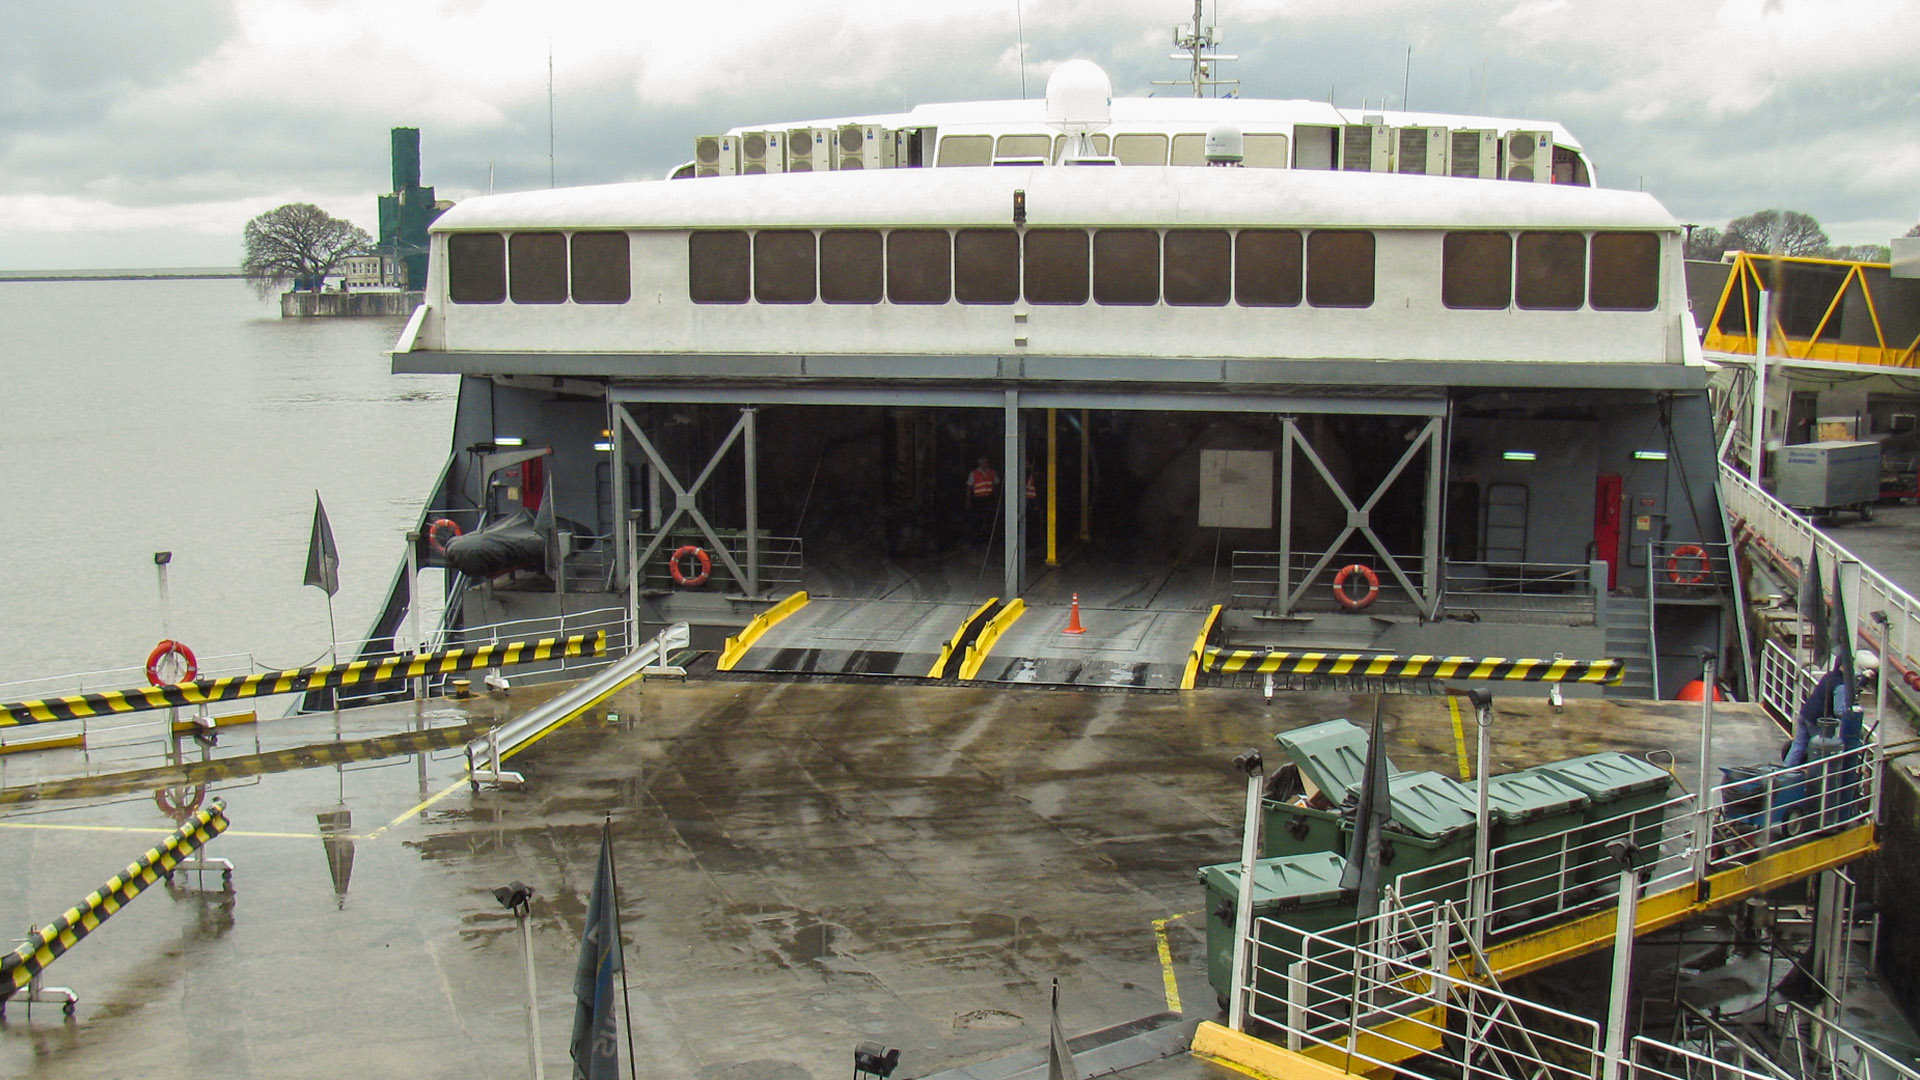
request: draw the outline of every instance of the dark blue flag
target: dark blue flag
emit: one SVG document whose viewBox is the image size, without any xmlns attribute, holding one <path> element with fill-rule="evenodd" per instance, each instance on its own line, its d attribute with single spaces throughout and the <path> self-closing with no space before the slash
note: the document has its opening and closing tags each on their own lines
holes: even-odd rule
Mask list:
<svg viewBox="0 0 1920 1080">
<path fill-rule="evenodd" d="M 614 974 L 623 970 L 619 923 L 615 893 L 609 827 L 604 825 L 596 878 L 587 909 L 585 930 L 574 977 L 576 1011 L 570 1047 L 574 1080 L 618 1080 L 618 1045 L 613 983 Z"/>
</svg>

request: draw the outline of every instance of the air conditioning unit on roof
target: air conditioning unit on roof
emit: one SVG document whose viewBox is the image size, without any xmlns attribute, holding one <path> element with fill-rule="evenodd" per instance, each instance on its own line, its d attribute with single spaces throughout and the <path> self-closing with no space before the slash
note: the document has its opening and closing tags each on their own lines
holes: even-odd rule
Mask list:
<svg viewBox="0 0 1920 1080">
<path fill-rule="evenodd" d="M 737 140 L 731 135 L 711 135 L 696 137 L 695 177 L 704 177 L 735 175 L 738 170 L 738 155 Z"/>
<path fill-rule="evenodd" d="M 1444 127 L 1404 127 L 1394 131 L 1395 171 L 1405 174 L 1446 175 L 1449 149 L 1448 132 Z"/>
<path fill-rule="evenodd" d="M 741 164 L 740 173 L 752 175 L 783 172 L 785 168 L 785 140 L 783 131 L 750 131 L 741 133 L 739 138 Z"/>
<path fill-rule="evenodd" d="M 1511 131 L 1504 139 L 1505 155 L 1503 175 L 1507 181 L 1550 183 L 1552 179 L 1553 151 L 1552 133 L 1547 131 Z"/>
<path fill-rule="evenodd" d="M 1367 123 L 1356 125 L 1344 125 L 1342 129 L 1340 167 L 1342 171 L 1386 172 L 1390 170 L 1391 130 L 1382 124 Z"/>
<path fill-rule="evenodd" d="M 828 166 L 824 159 L 825 147 L 816 149 L 812 129 L 799 128 L 785 131 L 786 171 L 793 172 L 825 171 Z"/>
<path fill-rule="evenodd" d="M 895 165 L 896 146 L 891 130 L 877 125 L 845 124 L 838 129 L 834 151 L 836 169 L 870 169 L 891 168 Z"/>
<path fill-rule="evenodd" d="M 1500 139 L 1498 131 L 1488 129 L 1462 129 L 1451 131 L 1448 175 L 1459 178 L 1497 179 L 1499 175 L 1499 161 Z"/>
</svg>

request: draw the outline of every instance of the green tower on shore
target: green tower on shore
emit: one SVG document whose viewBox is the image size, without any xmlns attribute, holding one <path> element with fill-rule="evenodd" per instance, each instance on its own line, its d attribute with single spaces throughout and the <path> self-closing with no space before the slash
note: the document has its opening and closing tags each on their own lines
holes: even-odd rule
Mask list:
<svg viewBox="0 0 1920 1080">
<path fill-rule="evenodd" d="M 392 193 L 378 197 L 379 251 L 394 261 L 399 283 L 409 290 L 423 289 L 427 270 L 428 228 L 441 211 L 436 208 L 434 188 L 420 186 L 420 129 L 403 127 L 391 129 Z"/>
</svg>

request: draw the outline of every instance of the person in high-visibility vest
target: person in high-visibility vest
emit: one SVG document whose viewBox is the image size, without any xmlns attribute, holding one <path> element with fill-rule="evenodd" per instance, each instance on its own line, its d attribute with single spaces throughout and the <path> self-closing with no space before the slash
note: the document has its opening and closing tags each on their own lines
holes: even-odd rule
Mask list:
<svg viewBox="0 0 1920 1080">
<path fill-rule="evenodd" d="M 999 489 L 999 476 L 985 456 L 978 458 L 977 466 L 967 477 L 967 494 L 973 537 L 978 542 L 985 543 L 991 541 L 997 510 L 996 495 Z"/>
</svg>

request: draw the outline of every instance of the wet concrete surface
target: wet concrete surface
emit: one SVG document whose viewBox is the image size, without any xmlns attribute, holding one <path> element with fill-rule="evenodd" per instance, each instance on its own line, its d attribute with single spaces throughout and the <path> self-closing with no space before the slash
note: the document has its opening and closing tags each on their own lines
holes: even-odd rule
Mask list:
<svg viewBox="0 0 1920 1080">
<path fill-rule="evenodd" d="M 47 980 L 80 992 L 79 1017 L 64 1023 L 56 1006 L 10 1005 L 0 1032 L 0 1076 L 518 1077 L 526 1074 L 525 992 L 517 924 L 490 891 L 517 878 L 530 884 L 541 1025 L 549 1073 L 566 1075 L 572 976 L 603 819 L 613 822 L 636 1052 L 648 1075 L 677 1080 L 803 1080 L 845 1075 L 854 1043 L 871 1039 L 902 1049 L 901 1076 L 921 1076 L 1045 1044 L 1048 985 L 1059 976 L 1065 1029 L 1091 1031 L 1170 1009 L 1154 924 L 1165 919 L 1179 1009 L 1212 1016 L 1194 868 L 1236 857 L 1243 788 L 1228 760 L 1247 746 L 1272 747 L 1272 732 L 1339 716 L 1369 717 L 1369 696 L 1209 690 L 1183 694 L 1073 692 L 919 685 L 697 681 L 635 684 L 512 759 L 528 790 L 470 792 L 457 748 L 215 780 L 234 825 L 208 852 L 237 864 L 232 895 L 154 887 L 54 964 Z M 62 912 L 172 828 L 148 792 L 0 805 L 0 908 L 21 932 Z M 1673 749 L 1684 779 L 1697 742 L 1698 707 L 1574 701 L 1556 715 L 1542 701 L 1503 700 L 1494 741 L 1502 770 L 1605 749 Z M 258 745 L 223 745 L 216 757 L 502 715 L 521 704 L 482 699 L 467 706 L 392 706 L 261 724 Z M 1386 702 L 1393 758 L 1401 768 L 1458 771 L 1458 744 L 1444 698 L 1392 696 Z M 1722 710 L 1722 760 L 1777 741 L 1748 708 Z M 57 750 L 11 766 L 9 781 L 53 782 L 100 768 Z M 1188 1058 L 1151 1067 L 1152 1077 L 1218 1075 L 1212 1066 Z"/>
</svg>

